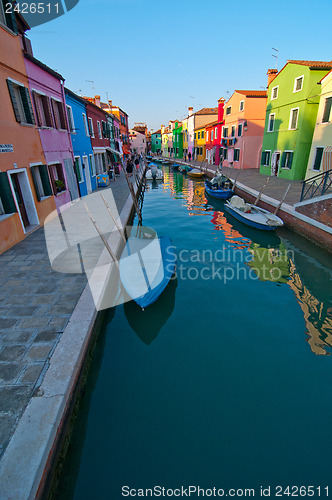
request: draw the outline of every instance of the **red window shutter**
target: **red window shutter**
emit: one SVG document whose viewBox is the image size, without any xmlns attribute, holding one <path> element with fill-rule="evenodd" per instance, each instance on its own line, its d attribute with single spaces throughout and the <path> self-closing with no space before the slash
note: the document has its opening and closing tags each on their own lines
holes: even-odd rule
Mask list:
<svg viewBox="0 0 332 500">
<path fill-rule="evenodd" d="M 50 100 L 47 96 L 43 96 L 42 98 L 44 111 L 45 116 L 46 124 L 48 127 L 53 127 L 54 125 L 53 123 L 52 112 L 50 104 Z"/>
<path fill-rule="evenodd" d="M 52 189 L 53 195 L 56 195 L 57 191 L 56 187 L 54 174 L 53 169 L 53 165 L 49 165 L 48 168 L 50 178 L 51 182 Z"/>
<path fill-rule="evenodd" d="M 59 112 L 61 125 L 61 129 L 65 129 L 64 130 L 68 129 L 65 110 L 63 103 L 61 102 L 62 103 L 57 103 L 58 108 Z"/>
<path fill-rule="evenodd" d="M 55 125 L 57 129 L 61 128 L 61 126 L 58 113 L 57 102 L 53 99 L 51 99 L 51 103 L 53 111 L 53 115 L 55 123 Z"/>
<path fill-rule="evenodd" d="M 42 120 L 42 116 L 40 106 L 40 98 L 38 94 L 34 91 L 32 91 L 33 100 L 35 108 L 37 120 L 38 127 L 43 125 Z"/>
</svg>

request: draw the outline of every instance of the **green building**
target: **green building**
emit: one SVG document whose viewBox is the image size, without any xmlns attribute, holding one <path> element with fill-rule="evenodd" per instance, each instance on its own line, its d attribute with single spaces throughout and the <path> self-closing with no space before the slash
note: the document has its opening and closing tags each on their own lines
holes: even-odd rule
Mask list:
<svg viewBox="0 0 332 500">
<path fill-rule="evenodd" d="M 161 150 L 161 130 L 159 130 L 151 134 L 151 149 L 152 153 L 159 153 Z"/>
<path fill-rule="evenodd" d="M 290 60 L 278 73 L 277 70 L 269 70 L 268 75 L 269 79 L 267 107 L 261 159 L 260 173 L 268 175 L 275 175 L 279 177 L 292 180 L 297 179 L 304 179 L 306 171 L 317 114 L 321 91 L 319 82 L 328 72 L 332 67 L 332 62 L 312 61 L 298 61 Z"/>
<path fill-rule="evenodd" d="M 183 158 L 183 135 L 182 128 L 183 130 L 182 123 L 180 122 L 175 122 L 175 126 L 173 130 L 173 144 L 174 158 Z"/>
</svg>

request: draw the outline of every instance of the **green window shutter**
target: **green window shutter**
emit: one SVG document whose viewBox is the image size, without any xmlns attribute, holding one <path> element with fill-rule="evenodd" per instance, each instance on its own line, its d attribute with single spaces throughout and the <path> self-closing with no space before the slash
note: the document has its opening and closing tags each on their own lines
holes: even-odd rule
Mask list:
<svg viewBox="0 0 332 500">
<path fill-rule="evenodd" d="M 282 155 L 281 164 L 281 168 L 284 168 L 286 163 L 286 154 L 285 151 Z"/>
<path fill-rule="evenodd" d="M 16 21 L 15 14 L 13 11 L 15 4 L 12 0 L 4 0 L 2 1 L 5 14 L 6 22 L 8 28 L 12 30 L 15 34 L 18 34 L 17 24 Z M 8 10 L 12 11 L 9 13 L 6 12 L 6 5 L 11 3 L 12 8 Z"/>
<path fill-rule="evenodd" d="M 22 102 L 25 114 L 27 123 L 34 125 L 36 124 L 34 115 L 32 105 L 28 88 L 24 87 L 20 87 L 20 92 L 22 100 Z"/>
<path fill-rule="evenodd" d="M 1 174 L 0 172 L 0 195 L 1 199 L 4 209 L 5 213 L 9 214 L 12 213 L 17 212 L 17 210 L 12 193 L 10 186 L 9 180 L 6 172 L 2 172 Z"/>
<path fill-rule="evenodd" d="M 38 201 L 42 200 L 41 199 L 41 196 L 38 185 L 36 177 L 35 169 L 39 167 L 37 166 L 35 167 L 31 167 L 31 172 L 33 179 L 35 189 Z"/>
<path fill-rule="evenodd" d="M 264 152 L 266 151 L 262 152 L 261 161 L 261 165 L 265 165 L 266 161 L 266 152 Z"/>
<path fill-rule="evenodd" d="M 39 167 L 39 171 L 43 187 L 45 196 L 50 196 L 54 193 L 52 193 L 52 189 L 48 173 L 47 165 L 40 165 Z"/>
<path fill-rule="evenodd" d="M 13 83 L 11 81 L 7 79 L 7 84 L 10 96 L 12 103 L 13 108 L 15 116 L 17 122 L 21 123 L 21 116 L 20 114 L 16 96 L 15 94 L 14 87 Z"/>
<path fill-rule="evenodd" d="M 293 152 L 291 152 L 289 153 L 288 164 L 288 168 L 291 168 L 293 159 Z"/>
</svg>

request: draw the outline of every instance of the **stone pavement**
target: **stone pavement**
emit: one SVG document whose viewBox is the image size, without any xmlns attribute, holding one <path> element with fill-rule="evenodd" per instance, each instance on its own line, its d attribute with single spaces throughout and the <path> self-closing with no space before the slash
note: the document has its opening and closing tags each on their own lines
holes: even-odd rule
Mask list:
<svg viewBox="0 0 332 500">
<path fill-rule="evenodd" d="M 39 386 L 48 367 L 49 360 L 58 342 L 87 283 L 86 274 L 58 273 L 51 268 L 46 247 L 44 228 L 42 227 L 30 235 L 24 240 L 0 256 L 0 459 L 26 406 L 34 393 Z M 120 176 L 105 189 L 112 189 L 119 214 L 129 195 L 129 190 L 123 171 Z"/>
<path fill-rule="evenodd" d="M 301 213 L 330 227 L 332 227 L 332 197 L 327 199 L 297 207 L 296 210 Z"/>
</svg>

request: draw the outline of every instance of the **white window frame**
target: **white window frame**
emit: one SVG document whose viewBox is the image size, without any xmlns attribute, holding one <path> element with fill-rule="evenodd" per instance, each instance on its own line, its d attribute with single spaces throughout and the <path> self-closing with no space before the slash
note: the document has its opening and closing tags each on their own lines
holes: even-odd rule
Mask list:
<svg viewBox="0 0 332 500">
<path fill-rule="evenodd" d="M 275 117 L 275 113 L 271 113 L 270 112 L 269 117 L 267 128 L 267 132 L 270 133 L 274 132 Z M 273 122 L 273 127 L 271 131 L 270 129 L 271 117 L 273 116 L 274 117 Z"/>
<path fill-rule="evenodd" d="M 80 173 L 81 181 L 78 182 L 81 183 L 85 182 L 84 173 L 83 175 L 82 161 L 80 156 L 74 156 L 74 160 L 78 159 L 79 169 Z"/>
<path fill-rule="evenodd" d="M 206 134 L 206 142 L 209 142 L 209 131 L 207 131 Z"/>
<path fill-rule="evenodd" d="M 88 117 L 88 121 L 90 125 L 91 131 L 91 136 L 89 137 L 93 138 L 95 137 L 93 123 L 93 121 L 91 117 Z"/>
<path fill-rule="evenodd" d="M 68 119 L 68 125 L 70 133 L 76 134 L 75 128 L 75 124 L 73 115 L 72 106 L 71 106 L 67 104 L 66 103 L 66 107 Z M 72 127 L 71 129 L 70 123 L 71 121 Z"/>
<path fill-rule="evenodd" d="M 231 128 L 231 137 L 235 137 L 236 131 L 236 125 L 232 125 Z"/>
<path fill-rule="evenodd" d="M 101 126 L 100 121 L 97 121 L 97 126 L 99 139 L 100 139 L 104 138 L 102 136 Z"/>
<path fill-rule="evenodd" d="M 214 132 L 215 140 L 217 140 L 218 136 L 218 131 L 217 127 L 215 127 Z"/>
<path fill-rule="evenodd" d="M 284 153 L 292 153 L 294 157 L 294 151 L 292 150 L 284 150 L 283 154 Z M 291 167 L 288 167 L 286 164 L 285 166 L 280 168 L 287 170 L 291 170 Z M 280 162 L 282 158 L 282 154 L 280 160 Z"/>
<path fill-rule="evenodd" d="M 304 75 L 303 75 L 296 77 L 294 81 L 294 84 L 293 93 L 299 92 L 303 89 Z M 296 89 L 296 85 L 298 80 L 301 79 L 302 77 L 302 82 L 301 87 L 300 89 Z"/>
<path fill-rule="evenodd" d="M 87 119 L 87 117 L 85 113 L 82 113 L 84 125 L 85 131 L 86 136 L 89 137 L 90 137 L 89 132 L 88 124 Z"/>
<path fill-rule="evenodd" d="M 227 126 L 223 126 L 222 131 L 222 137 L 223 139 L 227 139 L 228 137 L 228 126 L 226 127 Z M 227 132 L 226 136 L 225 134 L 225 129 Z"/>
<path fill-rule="evenodd" d="M 229 116 L 231 114 L 232 106 L 230 105 L 231 106 L 227 106 L 226 109 L 226 116 Z M 229 113 L 228 111 L 229 109 Z"/>
<path fill-rule="evenodd" d="M 214 130 L 215 129 L 211 130 L 211 143 L 214 139 Z"/>
<path fill-rule="evenodd" d="M 271 158 L 271 150 L 264 150 L 263 153 L 269 153 L 269 162 L 266 164 L 261 164 L 264 166 L 268 167 L 270 166 Z"/>
<path fill-rule="evenodd" d="M 43 165 L 42 162 L 37 162 L 35 163 L 30 163 L 30 168 L 34 168 L 34 172 L 40 195 L 40 201 L 44 201 L 43 200 L 48 198 L 52 196 L 50 195 L 45 195 L 44 188 L 40 174 L 39 168 L 35 168 Z"/>
<path fill-rule="evenodd" d="M 240 112 L 244 110 L 244 105 L 245 101 L 243 100 L 241 100 L 239 104 L 239 112 Z"/>
<path fill-rule="evenodd" d="M 311 171 L 316 172 L 318 172 L 316 173 L 323 171 L 321 170 L 323 159 L 324 154 L 325 146 L 315 146 L 315 153 L 313 158 L 313 162 L 311 167 Z M 314 169 L 314 167 L 316 160 L 317 153 L 317 149 L 323 149 L 323 152 L 321 157 L 320 168 L 318 169 Z"/>
<path fill-rule="evenodd" d="M 269 100 L 274 100 L 278 98 L 279 86 L 278 84 L 277 86 L 273 87 L 271 91 L 271 99 Z M 276 95 L 274 98 L 274 91 L 276 88 Z"/>
<path fill-rule="evenodd" d="M 238 132 L 237 136 L 240 137 L 244 136 L 243 135 L 243 123 L 239 123 L 238 126 Z M 239 127 L 241 127 L 241 134 L 239 134 Z"/>
<path fill-rule="evenodd" d="M 299 117 L 299 107 L 295 108 L 292 108 L 290 111 L 289 125 L 288 129 L 291 130 L 297 130 L 297 126 Z M 293 115 L 293 111 L 294 111 L 296 110 L 298 111 L 296 121 L 295 128 L 291 128 L 292 121 Z"/>
</svg>

